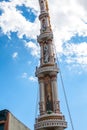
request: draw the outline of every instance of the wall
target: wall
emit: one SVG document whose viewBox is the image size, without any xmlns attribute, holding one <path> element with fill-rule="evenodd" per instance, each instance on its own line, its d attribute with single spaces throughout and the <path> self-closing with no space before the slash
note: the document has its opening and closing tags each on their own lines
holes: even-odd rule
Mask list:
<svg viewBox="0 0 87 130">
<path fill-rule="evenodd" d="M 10 113 L 9 114 L 9 121 L 8 130 L 31 130 L 27 127 L 21 122 L 17 119 Z"/>
</svg>

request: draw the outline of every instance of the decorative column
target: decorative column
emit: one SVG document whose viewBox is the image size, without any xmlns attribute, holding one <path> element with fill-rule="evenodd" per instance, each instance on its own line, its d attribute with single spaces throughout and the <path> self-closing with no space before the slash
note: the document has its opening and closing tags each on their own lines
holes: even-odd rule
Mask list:
<svg viewBox="0 0 87 130">
<path fill-rule="evenodd" d="M 57 81 L 57 73 L 55 72 L 54 74 L 52 71 L 51 76 L 51 82 L 52 86 L 53 100 L 54 112 L 56 113 L 60 113 L 60 110 L 58 98 L 58 94 Z"/>
<path fill-rule="evenodd" d="M 43 42 L 40 42 L 40 58 L 41 56 L 40 61 L 41 66 L 42 65 L 44 61 L 43 60 Z"/>
<path fill-rule="evenodd" d="M 43 115 L 45 112 L 45 100 L 44 87 L 44 81 L 42 77 L 40 78 L 39 79 L 39 85 L 40 97 L 39 108 L 40 106 L 40 115 Z"/>
</svg>

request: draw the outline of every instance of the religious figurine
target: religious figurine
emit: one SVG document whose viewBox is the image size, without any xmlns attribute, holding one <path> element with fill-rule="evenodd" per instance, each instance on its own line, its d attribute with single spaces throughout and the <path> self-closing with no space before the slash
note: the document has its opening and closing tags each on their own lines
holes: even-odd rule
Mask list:
<svg viewBox="0 0 87 130">
<path fill-rule="evenodd" d="M 52 111 L 52 103 L 51 98 L 49 93 L 47 96 L 46 107 L 47 112 L 48 111 Z"/>
<path fill-rule="evenodd" d="M 44 11 L 45 9 L 45 5 L 43 0 L 41 2 L 41 11 Z"/>
<path fill-rule="evenodd" d="M 46 31 L 47 26 L 46 23 L 45 19 L 43 19 L 42 22 L 42 31 Z"/>
<path fill-rule="evenodd" d="M 48 45 L 46 43 L 44 46 L 44 61 L 46 64 L 49 60 L 48 47 Z"/>
</svg>

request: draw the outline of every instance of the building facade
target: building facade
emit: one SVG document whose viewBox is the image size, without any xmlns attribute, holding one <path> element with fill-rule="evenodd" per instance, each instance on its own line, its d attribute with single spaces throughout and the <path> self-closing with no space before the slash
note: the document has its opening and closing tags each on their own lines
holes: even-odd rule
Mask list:
<svg viewBox="0 0 87 130">
<path fill-rule="evenodd" d="M 31 130 L 27 127 L 14 116 L 7 110 L 4 110 L 0 111 L 0 130 Z"/>
<path fill-rule="evenodd" d="M 60 107 L 58 95 L 57 79 L 57 75 L 59 71 L 59 69 L 56 62 L 54 50 L 53 37 L 53 33 L 51 28 L 50 19 L 49 13 L 48 4 L 47 0 L 39 0 L 40 9 L 40 13 L 39 18 L 41 26 L 40 30 L 40 34 L 37 38 L 37 40 L 40 46 L 40 66 L 38 67 L 36 67 L 36 75 L 38 79 L 39 83 L 39 110 L 40 114 L 36 120 L 34 127 L 35 130 L 63 130 L 67 127 L 67 123 L 65 120 L 64 114 L 63 116 L 60 110 Z"/>
</svg>

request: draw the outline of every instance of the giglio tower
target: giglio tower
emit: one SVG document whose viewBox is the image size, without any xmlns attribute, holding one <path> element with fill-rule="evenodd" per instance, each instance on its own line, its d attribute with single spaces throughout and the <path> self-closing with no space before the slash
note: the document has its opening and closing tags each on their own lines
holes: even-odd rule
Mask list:
<svg viewBox="0 0 87 130">
<path fill-rule="evenodd" d="M 40 13 L 39 18 L 41 25 L 40 34 L 37 38 L 37 40 L 40 46 L 40 66 L 38 67 L 36 67 L 36 75 L 38 79 L 39 83 L 39 109 L 40 113 L 38 117 L 37 119 L 36 117 L 34 128 L 36 130 L 64 130 L 67 126 L 67 121 L 66 123 L 65 118 L 62 114 L 60 110 L 60 106 L 58 96 L 57 78 L 57 74 L 59 71 L 59 69 L 56 62 L 54 51 L 53 39 L 53 35 L 50 22 L 50 18 L 49 13 L 48 4 L 47 0 L 39 0 L 40 9 Z"/>
</svg>

